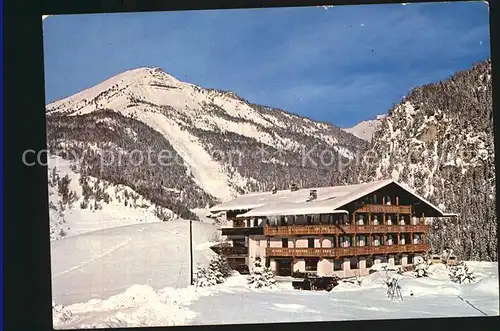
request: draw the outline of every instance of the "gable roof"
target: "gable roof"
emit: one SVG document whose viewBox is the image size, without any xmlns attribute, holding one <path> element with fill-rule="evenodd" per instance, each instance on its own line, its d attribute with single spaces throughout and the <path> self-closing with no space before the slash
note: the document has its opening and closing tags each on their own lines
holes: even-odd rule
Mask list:
<svg viewBox="0 0 500 331">
<path fill-rule="evenodd" d="M 287 190 L 278 191 L 274 194 L 271 192 L 263 192 L 247 194 L 227 202 L 218 205 L 211 208 L 210 211 L 214 212 L 228 210 L 251 210 L 243 214 L 238 215 L 237 217 L 257 217 L 281 215 L 320 214 L 339 212 L 343 212 L 336 209 L 382 188 L 390 184 L 395 184 L 432 208 L 442 217 L 457 216 L 454 214 L 447 214 L 442 211 L 408 187 L 393 180 L 380 180 L 363 184 L 329 187 L 300 189 L 294 192 Z M 310 190 L 317 190 L 317 198 L 312 201 L 308 201 Z"/>
<path fill-rule="evenodd" d="M 328 187 L 306 188 L 298 189 L 297 191 L 285 190 L 279 190 L 274 195 L 271 191 L 263 192 L 258 192 L 242 195 L 234 199 L 215 206 L 209 209 L 211 212 L 215 212 L 231 210 L 247 210 L 262 207 L 271 204 L 295 204 L 307 202 L 309 198 L 311 190 L 317 190 L 317 198 L 310 203 L 327 200 L 339 197 L 344 196 L 362 188 L 375 185 L 378 183 L 390 183 L 390 180 L 383 180 L 370 183 L 352 185 Z"/>
</svg>

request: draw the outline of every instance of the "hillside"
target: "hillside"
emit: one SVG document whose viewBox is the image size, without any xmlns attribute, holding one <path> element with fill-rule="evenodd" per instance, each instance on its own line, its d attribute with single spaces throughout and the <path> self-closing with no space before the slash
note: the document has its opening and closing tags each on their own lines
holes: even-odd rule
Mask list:
<svg viewBox="0 0 500 331">
<path fill-rule="evenodd" d="M 98 230 L 109 228 L 142 223 L 152 223 L 178 219 L 178 215 L 170 210 L 152 202 L 129 187 L 104 180 L 94 177 L 81 174 L 77 163 L 73 163 L 56 156 L 50 156 L 49 161 L 48 173 L 49 181 L 48 185 L 49 195 L 50 233 L 51 240 L 60 239 Z"/>
<path fill-rule="evenodd" d="M 275 185 L 279 188 L 288 188 L 292 182 L 304 187 L 329 185 L 332 180 L 339 182 L 344 179 L 331 176 L 338 161 L 353 159 L 358 151 L 367 147 L 366 142 L 330 124 L 317 122 L 281 110 L 253 104 L 230 92 L 204 88 L 179 81 L 158 68 L 140 68 L 123 73 L 93 87 L 47 106 L 48 145 L 51 153 L 79 163 L 83 174 L 130 187 L 154 203 L 171 209 L 184 218 L 197 218 L 189 209 L 200 208 L 245 192 L 270 189 Z M 304 161 L 304 154 L 311 158 Z M 319 163 L 320 158 L 328 162 Z"/>
<path fill-rule="evenodd" d="M 408 184 L 427 199 L 443 208 L 448 212 L 461 214 L 457 219 L 433 220 L 432 247 L 438 251 L 449 245 L 462 258 L 474 260 L 497 260 L 497 222 L 495 208 L 495 179 L 493 121 L 491 71 L 491 61 L 486 61 L 474 65 L 471 69 L 457 73 L 447 80 L 415 88 L 397 105 L 390 110 L 388 116 L 382 119 L 379 129 L 374 135 L 369 149 L 375 152 L 369 161 L 358 162 L 358 176 L 354 181 L 392 178 Z"/>
<path fill-rule="evenodd" d="M 346 132 L 350 133 L 359 138 L 367 141 L 371 142 L 372 138 L 375 133 L 379 128 L 381 123 L 385 116 L 386 115 L 379 115 L 374 119 L 362 121 L 351 128 L 342 129 Z"/>
</svg>

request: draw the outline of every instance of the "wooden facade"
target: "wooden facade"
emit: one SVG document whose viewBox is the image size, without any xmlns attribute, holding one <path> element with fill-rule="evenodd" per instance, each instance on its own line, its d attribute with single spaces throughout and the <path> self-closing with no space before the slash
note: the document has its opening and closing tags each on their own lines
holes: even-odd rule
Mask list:
<svg viewBox="0 0 500 331">
<path fill-rule="evenodd" d="M 424 254 L 431 249 L 428 242 L 429 228 L 425 221 L 426 215 L 434 212 L 431 207 L 401 188 L 389 185 L 337 208 L 330 213 L 303 215 L 248 217 L 238 217 L 249 210 L 234 210 L 225 212 L 227 219 L 233 223 L 233 228 L 222 228 L 222 234 L 235 241 L 247 240 L 245 245 L 254 245 L 253 248 L 229 247 L 218 249 L 219 253 L 233 258 L 246 256 L 248 266 L 251 267 L 252 256 L 259 255 L 268 259 L 273 259 L 277 274 L 286 274 L 294 271 L 297 265 L 309 271 L 311 260 L 317 260 L 324 272 L 336 272 L 340 270 L 347 276 L 347 270 L 338 268 L 337 262 L 343 265 L 349 260 L 365 261 L 369 256 L 372 261 L 375 257 L 408 256 L 403 259 L 409 259 L 413 256 Z M 323 259 L 328 259 L 332 261 L 319 262 Z M 334 264 L 331 268 L 328 263 Z M 350 266 L 344 267 L 353 270 Z M 367 267 L 364 263 L 362 269 Z"/>
<path fill-rule="evenodd" d="M 421 233 L 426 234 L 429 230 L 429 225 L 296 225 L 294 226 L 265 226 L 264 231 L 264 235 L 269 236 L 285 236 L 308 235 L 331 235 L 354 234 L 372 234 L 395 233 Z"/>
<path fill-rule="evenodd" d="M 325 258 L 332 257 L 330 258 L 340 257 L 380 255 L 403 253 L 413 253 L 424 252 L 430 249 L 428 244 L 409 244 L 405 245 L 395 245 L 373 246 L 354 247 L 342 248 L 282 248 L 266 247 L 266 255 L 269 257 L 314 257 Z"/>
</svg>

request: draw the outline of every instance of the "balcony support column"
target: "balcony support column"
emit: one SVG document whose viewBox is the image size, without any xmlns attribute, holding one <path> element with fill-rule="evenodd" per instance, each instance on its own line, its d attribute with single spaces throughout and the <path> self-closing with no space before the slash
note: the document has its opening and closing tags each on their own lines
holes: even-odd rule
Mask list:
<svg viewBox="0 0 500 331">
<path fill-rule="evenodd" d="M 337 235 L 335 236 L 335 240 L 336 246 L 334 247 L 339 248 L 339 235 Z"/>
</svg>

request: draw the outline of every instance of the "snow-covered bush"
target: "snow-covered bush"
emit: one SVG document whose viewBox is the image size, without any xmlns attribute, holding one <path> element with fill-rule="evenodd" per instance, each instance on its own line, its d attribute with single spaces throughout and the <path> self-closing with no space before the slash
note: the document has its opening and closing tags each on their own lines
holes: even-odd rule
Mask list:
<svg viewBox="0 0 500 331">
<path fill-rule="evenodd" d="M 251 274 L 247 277 L 248 285 L 252 288 L 263 288 L 267 287 L 268 288 L 276 286 L 276 280 L 274 274 L 270 268 L 262 266 L 261 260 L 258 256 L 254 263 L 254 267 Z"/>
<path fill-rule="evenodd" d="M 463 262 L 462 262 L 455 266 L 451 266 L 449 269 L 450 273 L 449 274 L 450 278 L 453 282 L 461 284 L 466 282 L 469 283 L 473 283 L 475 280 L 475 276 L 473 275 L 473 271 Z"/>
<path fill-rule="evenodd" d="M 224 283 L 226 278 L 230 276 L 232 271 L 227 262 L 227 260 L 224 256 L 216 255 L 210 262 L 208 268 L 203 268 L 200 266 L 198 266 L 197 271 L 197 286 L 204 287 Z"/>
<path fill-rule="evenodd" d="M 429 266 L 425 259 L 421 257 L 417 256 L 414 260 L 414 268 L 413 275 L 418 278 L 423 277 L 428 277 L 430 273 L 429 270 Z"/>
<path fill-rule="evenodd" d="M 71 319 L 72 315 L 73 315 L 71 311 L 67 310 L 66 308 L 61 305 L 56 304 L 53 300 L 52 305 L 53 324 L 56 326 L 67 321 Z"/>
</svg>

